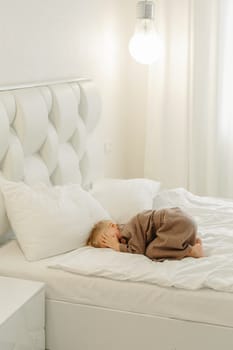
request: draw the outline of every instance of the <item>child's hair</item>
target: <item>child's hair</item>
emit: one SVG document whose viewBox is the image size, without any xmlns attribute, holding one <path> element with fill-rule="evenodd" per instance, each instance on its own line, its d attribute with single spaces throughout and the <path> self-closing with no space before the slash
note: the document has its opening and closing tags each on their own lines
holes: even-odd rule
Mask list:
<svg viewBox="0 0 233 350">
<path fill-rule="evenodd" d="M 86 244 L 94 247 L 99 248 L 99 246 L 97 240 L 98 235 L 102 232 L 111 221 L 109 220 L 104 220 L 97 222 L 94 226 L 91 231 L 88 239 Z"/>
</svg>

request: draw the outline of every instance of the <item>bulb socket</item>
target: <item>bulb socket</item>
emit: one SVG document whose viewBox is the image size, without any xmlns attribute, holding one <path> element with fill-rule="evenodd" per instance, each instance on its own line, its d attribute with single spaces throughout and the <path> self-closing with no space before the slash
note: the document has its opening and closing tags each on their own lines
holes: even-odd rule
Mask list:
<svg viewBox="0 0 233 350">
<path fill-rule="evenodd" d="M 137 19 L 154 19 L 155 5 L 153 1 L 138 1 L 136 10 L 137 14 Z"/>
</svg>

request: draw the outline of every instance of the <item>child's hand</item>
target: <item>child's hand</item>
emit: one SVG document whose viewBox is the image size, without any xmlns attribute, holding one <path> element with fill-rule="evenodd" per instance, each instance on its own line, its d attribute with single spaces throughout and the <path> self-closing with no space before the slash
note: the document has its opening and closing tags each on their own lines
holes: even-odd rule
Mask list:
<svg viewBox="0 0 233 350">
<path fill-rule="evenodd" d="M 116 236 L 116 235 L 103 234 L 101 238 L 101 243 L 106 247 L 111 248 L 117 251 L 121 250 L 119 248 L 119 242 L 117 237 Z"/>
</svg>

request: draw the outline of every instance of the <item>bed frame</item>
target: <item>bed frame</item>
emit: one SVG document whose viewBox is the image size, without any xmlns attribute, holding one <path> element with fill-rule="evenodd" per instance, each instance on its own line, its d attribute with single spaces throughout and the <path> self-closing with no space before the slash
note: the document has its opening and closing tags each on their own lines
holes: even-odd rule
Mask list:
<svg viewBox="0 0 233 350">
<path fill-rule="evenodd" d="M 100 112 L 100 98 L 92 81 L 85 79 L 72 79 L 74 80 L 26 85 L 1 89 L 0 96 L 0 170 L 6 178 L 16 181 L 24 181 L 30 184 L 40 181 L 53 185 L 61 185 L 69 182 L 80 183 L 87 189 L 91 186 L 92 181 L 102 173 L 97 165 L 100 161 L 99 152 L 101 145 L 97 147 L 96 139 L 94 130 L 98 123 Z M 76 304 L 46 299 L 46 350 L 108 350 L 154 348 L 161 350 L 220 350 L 233 350 L 233 329 L 229 327 L 219 326 L 175 319 L 110 309 L 101 307 Z M 9 230 L 9 225 L 2 200 L 0 196 L 0 235 L 5 236 Z"/>
<path fill-rule="evenodd" d="M 63 350 L 91 350 L 95 349 L 102 350 L 116 350 L 123 349 L 138 350 L 147 349 L 170 350 L 232 350 L 233 344 L 233 332 L 232 328 L 218 326 L 195 322 L 186 321 L 169 318 L 152 316 L 144 314 L 134 313 L 91 306 L 52 301 L 47 301 L 47 333 L 46 331 L 48 349 Z"/>
</svg>

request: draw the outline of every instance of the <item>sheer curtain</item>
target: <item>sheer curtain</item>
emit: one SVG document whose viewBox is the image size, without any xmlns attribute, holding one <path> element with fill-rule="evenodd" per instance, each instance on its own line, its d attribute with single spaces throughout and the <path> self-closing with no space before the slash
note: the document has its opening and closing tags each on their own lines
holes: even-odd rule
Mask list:
<svg viewBox="0 0 233 350">
<path fill-rule="evenodd" d="M 196 194 L 233 197 L 233 63 L 233 0 L 164 0 L 158 2 L 158 29 L 161 33 L 166 46 L 166 53 L 164 60 L 152 66 L 150 70 L 149 81 L 149 89 L 145 162 L 145 176 L 158 179 L 167 187 L 174 187 L 183 186 Z"/>
<path fill-rule="evenodd" d="M 218 96 L 217 117 L 217 165 L 216 190 L 217 194 L 229 197 L 233 197 L 233 0 L 221 0 L 219 3 L 219 50 L 218 83 L 217 98 Z"/>
<path fill-rule="evenodd" d="M 189 79 L 187 74 L 189 58 L 189 19 L 190 5 L 188 0 L 161 0 L 156 2 L 156 24 L 165 46 L 165 53 L 163 59 L 151 66 L 149 73 L 147 124 L 146 142 L 145 149 L 145 176 L 161 181 L 165 187 L 176 187 L 180 186 L 187 187 L 187 171 L 188 167 L 187 148 L 187 129 L 188 89 Z"/>
</svg>

